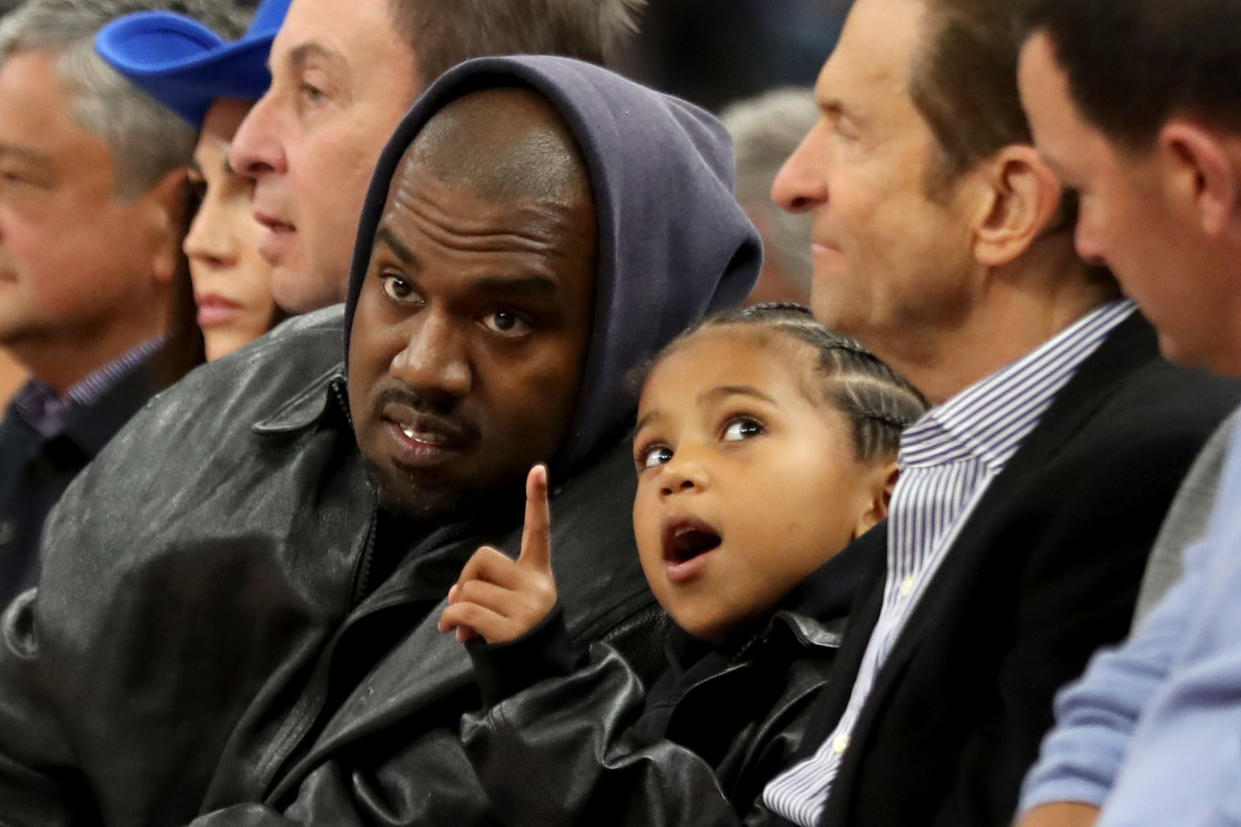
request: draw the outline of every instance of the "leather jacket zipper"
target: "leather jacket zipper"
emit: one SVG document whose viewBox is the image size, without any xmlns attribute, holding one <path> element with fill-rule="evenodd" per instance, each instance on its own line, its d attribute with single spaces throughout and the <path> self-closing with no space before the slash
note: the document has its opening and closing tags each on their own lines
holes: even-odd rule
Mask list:
<svg viewBox="0 0 1241 827">
<path fill-rule="evenodd" d="M 369 581 L 378 525 L 379 507 L 377 498 L 373 497 L 365 544 L 353 580 L 353 584 L 345 610 L 345 619 L 325 646 L 312 673 L 306 691 L 299 700 L 297 714 L 293 715 L 285 731 L 276 738 L 272 749 L 260 765 L 264 795 L 272 790 L 280 770 L 289 766 L 292 758 L 299 750 L 305 737 L 322 715 L 331 680 L 331 665 L 337 642 L 347 627 L 349 617 L 365 596 Z M 348 403 L 341 389 L 341 383 L 335 380 L 331 386 L 334 395 L 351 426 Z"/>
<path fill-rule="evenodd" d="M 361 602 L 367 594 L 374 552 L 378 522 L 378 503 L 373 500 L 369 525 L 367 533 L 367 541 L 360 562 L 358 572 L 354 579 L 354 588 L 346 613 L 351 613 Z"/>
<path fill-rule="evenodd" d="M 373 504 L 365 548 L 355 574 L 345 619 L 325 646 L 313 670 L 306 689 L 297 704 L 284 731 L 274 740 L 272 749 L 260 765 L 261 782 L 264 800 L 273 789 L 280 771 L 296 763 L 294 757 L 303 752 L 303 742 L 323 713 L 332 675 L 331 667 L 338 641 L 348 626 L 348 618 L 365 594 L 366 581 L 375 542 L 375 535 L 378 519 L 378 504 Z"/>
<path fill-rule="evenodd" d="M 353 587 L 349 601 L 346 607 L 346 616 L 356 608 L 365 596 L 369 581 L 372 564 L 378 520 L 378 497 L 373 495 L 371 514 L 367 534 L 367 538 L 358 569 L 355 573 Z M 332 392 L 352 431 L 353 423 L 347 397 L 343 390 L 344 381 L 338 377 L 329 384 Z"/>
</svg>

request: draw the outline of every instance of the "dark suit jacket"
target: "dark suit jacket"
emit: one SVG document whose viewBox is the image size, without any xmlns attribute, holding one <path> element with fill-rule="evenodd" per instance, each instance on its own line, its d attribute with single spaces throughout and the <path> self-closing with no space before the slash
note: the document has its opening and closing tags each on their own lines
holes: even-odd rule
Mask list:
<svg viewBox="0 0 1241 827">
<path fill-rule="evenodd" d="M 1015 456 L 988 488 L 915 609 L 877 680 L 857 723 L 821 823 L 827 825 L 972 827 L 1010 824 L 1022 779 L 1052 721 L 1052 697 L 1059 686 L 1078 675 L 1097 646 L 1120 640 L 1127 632 L 1148 552 L 1181 479 L 1201 445 L 1238 400 L 1238 384 L 1172 366 L 1158 357 L 1154 330 L 1136 314 L 1116 328 L 1064 388 Z M 878 616 L 886 564 L 886 530 L 879 528 L 857 541 L 874 544 L 875 569 L 857 604 L 834 673 L 801 750 L 804 757 L 821 746 L 845 708 L 869 636 Z"/>
<path fill-rule="evenodd" d="M 36 584 L 41 570 L 38 547 L 45 518 L 73 479 L 93 459 L 112 437 L 158 390 L 154 356 L 124 374 L 89 407 L 75 410 L 68 416 L 62 433 L 51 439 L 42 436 L 17 415 L 11 405 L 0 425 L 0 611 L 19 593 Z"/>
</svg>

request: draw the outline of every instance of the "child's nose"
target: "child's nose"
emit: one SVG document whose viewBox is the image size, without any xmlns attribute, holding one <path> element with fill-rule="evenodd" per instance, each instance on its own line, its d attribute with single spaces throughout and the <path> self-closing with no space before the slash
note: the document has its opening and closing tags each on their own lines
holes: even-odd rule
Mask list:
<svg viewBox="0 0 1241 827">
<path fill-rule="evenodd" d="M 695 491 L 700 491 L 706 488 L 708 483 L 708 476 L 702 463 L 691 457 L 684 457 L 679 453 L 665 466 L 660 483 L 661 496 L 666 497 L 682 492 Z"/>
</svg>

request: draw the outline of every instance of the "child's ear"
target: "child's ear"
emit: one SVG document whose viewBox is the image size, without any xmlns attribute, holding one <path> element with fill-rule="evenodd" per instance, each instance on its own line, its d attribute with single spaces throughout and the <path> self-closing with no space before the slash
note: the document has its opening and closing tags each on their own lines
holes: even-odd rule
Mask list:
<svg viewBox="0 0 1241 827">
<path fill-rule="evenodd" d="M 891 461 L 874 469 L 868 478 L 870 495 L 870 500 L 865 510 L 860 514 L 854 528 L 851 539 L 856 539 L 886 518 L 890 501 L 899 473 L 896 461 Z"/>
</svg>

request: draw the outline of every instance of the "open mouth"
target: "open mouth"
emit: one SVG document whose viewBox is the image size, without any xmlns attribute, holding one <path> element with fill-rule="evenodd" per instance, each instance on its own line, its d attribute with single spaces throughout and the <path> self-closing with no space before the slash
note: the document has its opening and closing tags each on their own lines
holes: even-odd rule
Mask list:
<svg viewBox="0 0 1241 827">
<path fill-rule="evenodd" d="M 392 426 L 409 442 L 432 448 L 448 450 L 458 450 L 466 447 L 469 441 L 465 434 L 443 422 L 430 417 L 414 416 L 416 417 L 386 417 Z"/>
<path fill-rule="evenodd" d="M 383 405 L 378 414 L 391 435 L 394 451 L 391 456 L 392 461 L 399 467 L 409 470 L 441 465 L 471 449 L 477 443 L 477 433 L 466 423 L 417 410 L 406 404 L 394 401 Z"/>
<path fill-rule="evenodd" d="M 444 432 L 427 429 L 423 424 L 412 424 L 394 423 L 406 439 L 423 445 L 440 448 L 451 448 L 459 446 L 461 441 Z"/>
<path fill-rule="evenodd" d="M 667 563 L 677 565 L 688 562 L 718 548 L 721 543 L 721 536 L 716 530 L 699 520 L 691 518 L 674 520 L 665 527 L 663 539 L 664 558 Z"/>
</svg>

